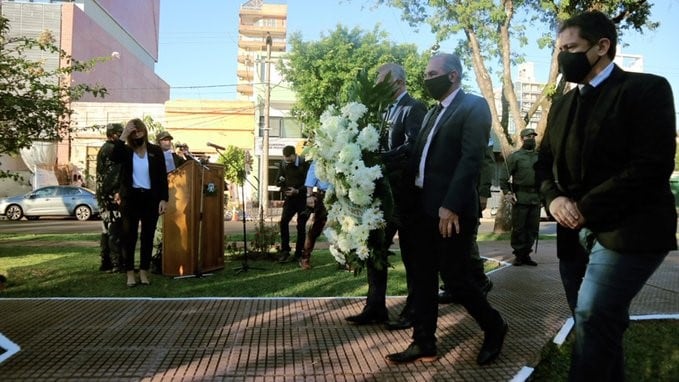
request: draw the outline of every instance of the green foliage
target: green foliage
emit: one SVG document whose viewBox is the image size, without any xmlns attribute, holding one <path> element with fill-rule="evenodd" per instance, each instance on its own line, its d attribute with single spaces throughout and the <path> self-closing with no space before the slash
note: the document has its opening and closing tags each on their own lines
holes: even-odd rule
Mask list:
<svg viewBox="0 0 679 382">
<path fill-rule="evenodd" d="M 165 130 L 161 123 L 156 121 L 151 117 L 151 116 L 147 115 L 143 117 L 143 121 L 147 128 L 148 132 L 149 141 L 155 143 L 156 143 L 156 137 L 160 132 Z"/>
<path fill-rule="evenodd" d="M 389 62 L 396 62 L 403 66 L 407 74 L 408 91 L 416 98 L 422 99 L 424 94 L 422 74 L 429 56 L 419 54 L 414 44 L 395 44 L 387 40 L 387 34 L 377 26 L 370 33 L 357 28 L 351 29 L 338 25 L 334 31 L 317 41 L 303 41 L 300 34 L 293 34 L 290 38 L 291 49 L 284 62 L 279 65 L 279 69 L 297 94 L 297 101 L 292 110 L 292 114 L 312 130 L 318 126 L 320 115 L 331 104 L 340 104 L 342 100 L 348 99 L 349 88 L 360 70 L 366 70 L 370 79 L 376 78 L 376 70 L 379 65 Z"/>
<path fill-rule="evenodd" d="M 70 116 L 72 112 L 69 102 L 76 101 L 86 94 L 103 97 L 106 93 L 106 88 L 85 84 L 62 86 L 63 82 L 69 80 L 71 74 L 91 70 L 96 63 L 106 59 L 95 59 L 84 62 L 77 61 L 61 50 L 50 33 L 45 32 L 37 38 L 33 38 L 9 36 L 9 20 L 0 16 L 0 92 L 0 154 L 17 154 L 20 149 L 30 147 L 33 141 L 38 140 L 54 141 L 61 140 L 71 129 Z M 44 56 L 62 61 L 61 67 L 54 69 L 48 69 L 43 61 L 31 61 L 26 57 L 27 51 L 40 50 Z M 0 172 L 0 177 L 7 176 L 7 173 Z"/>
<path fill-rule="evenodd" d="M 225 169 L 225 179 L 231 183 L 243 184 L 245 177 L 245 162 L 246 150 L 232 145 L 229 145 L 223 153 L 223 155 L 218 158 L 218 163 L 224 165 Z"/>
<path fill-rule="evenodd" d="M 255 226 L 254 238 L 253 236 L 249 249 L 264 258 L 273 259 L 273 256 L 276 252 L 276 245 L 279 240 L 279 227 L 277 223 L 269 224 L 259 221 L 261 222 Z"/>
</svg>

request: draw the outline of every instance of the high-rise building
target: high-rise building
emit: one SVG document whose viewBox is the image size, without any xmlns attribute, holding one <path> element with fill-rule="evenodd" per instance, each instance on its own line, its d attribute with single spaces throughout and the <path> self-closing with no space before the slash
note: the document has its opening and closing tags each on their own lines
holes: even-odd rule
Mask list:
<svg viewBox="0 0 679 382">
<path fill-rule="evenodd" d="M 254 65 L 259 57 L 266 57 L 267 48 L 266 39 L 268 34 L 272 39 L 271 52 L 286 52 L 287 18 L 287 4 L 265 4 L 263 0 L 249 0 L 241 5 L 239 15 L 239 29 L 237 74 L 238 78 L 237 91 L 240 98 L 250 99 L 253 95 L 253 81 L 256 77 L 254 71 L 256 67 L 263 69 L 263 65 Z M 258 77 L 264 77 L 262 72 Z"/>
</svg>

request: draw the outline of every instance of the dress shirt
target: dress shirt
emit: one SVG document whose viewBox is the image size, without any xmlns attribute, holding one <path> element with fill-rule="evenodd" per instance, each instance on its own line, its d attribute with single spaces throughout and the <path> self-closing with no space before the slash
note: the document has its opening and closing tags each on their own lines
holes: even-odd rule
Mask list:
<svg viewBox="0 0 679 382">
<path fill-rule="evenodd" d="M 442 101 L 441 102 L 442 109 L 439 113 L 427 137 L 427 139 L 420 158 L 417 175 L 415 179 L 415 185 L 420 188 L 423 188 L 426 159 L 428 152 L 428 150 L 432 140 L 434 132 L 436 131 L 436 126 L 442 116 L 446 111 L 448 107 L 452 102 L 455 97 L 459 92 L 460 88 L 458 88 Z"/>
</svg>

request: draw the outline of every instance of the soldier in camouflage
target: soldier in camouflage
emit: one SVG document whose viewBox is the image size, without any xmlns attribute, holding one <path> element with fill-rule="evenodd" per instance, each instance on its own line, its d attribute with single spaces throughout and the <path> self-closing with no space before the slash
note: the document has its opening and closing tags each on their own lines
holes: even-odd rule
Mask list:
<svg viewBox="0 0 679 382">
<path fill-rule="evenodd" d="M 515 258 L 513 265 L 517 266 L 524 265 L 536 266 L 537 264 L 530 256 L 539 231 L 540 208 L 540 201 L 535 182 L 535 172 L 533 167 L 539 155 L 535 149 L 536 143 L 535 139 L 537 135 L 534 129 L 526 128 L 521 132 L 522 148 L 514 152 L 506 159 L 507 171 L 502 173 L 500 184 L 506 200 L 512 204 L 512 225 L 511 244 Z M 511 185 L 508 179 L 512 178 Z"/>
<path fill-rule="evenodd" d="M 100 271 L 122 272 L 123 261 L 120 246 L 121 220 L 119 206 L 119 197 L 118 193 L 120 185 L 119 177 L 120 165 L 110 160 L 110 154 L 114 146 L 113 141 L 118 139 L 123 130 L 123 125 L 119 123 L 108 123 L 106 128 L 107 141 L 102 145 L 97 155 L 96 186 L 96 195 L 102 220 L 102 232 L 100 240 L 101 252 L 101 260 Z"/>
</svg>

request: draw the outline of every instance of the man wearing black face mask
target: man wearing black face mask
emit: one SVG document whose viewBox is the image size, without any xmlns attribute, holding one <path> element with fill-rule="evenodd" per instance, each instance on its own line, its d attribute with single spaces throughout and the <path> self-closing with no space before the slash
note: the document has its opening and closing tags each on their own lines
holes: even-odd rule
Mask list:
<svg viewBox="0 0 679 382">
<path fill-rule="evenodd" d="M 677 249 L 676 235 L 677 217 L 669 180 L 674 167 L 676 120 L 672 91 L 667 79 L 651 74 L 625 72 L 613 63 L 617 40 L 616 26 L 603 13 L 584 12 L 565 21 L 559 32 L 559 64 L 566 80 L 577 83 L 577 87 L 555 100 L 550 110 L 535 169 L 540 191 L 549 212 L 557 221 L 557 255 L 567 301 L 575 317 L 575 335 L 569 381 L 624 381 L 623 336 L 629 323 L 629 304 L 671 250 Z"/>
<path fill-rule="evenodd" d="M 538 234 L 539 228 L 540 200 L 536 187 L 534 165 L 537 160 L 536 143 L 535 139 L 537 135 L 534 129 L 528 128 L 521 131 L 522 147 L 508 156 L 506 160 L 506 171 L 501 172 L 500 185 L 506 200 L 512 204 L 511 221 L 512 225 L 511 244 L 515 258 L 513 265 L 517 266 L 524 265 L 537 266 L 536 262 L 531 259 L 530 254 Z M 510 185 L 510 176 L 512 180 Z"/>
<path fill-rule="evenodd" d="M 416 260 L 413 264 L 412 300 L 414 304 L 412 344 L 402 352 L 387 355 L 387 359 L 394 363 L 406 363 L 418 360 L 431 361 L 437 358 L 436 331 L 438 308 L 438 272 L 441 267 L 451 271 L 444 274 L 461 279 L 458 288 L 461 303 L 485 333 L 484 341 L 477 359 L 479 365 L 487 364 L 498 358 L 508 327 L 498 311 L 492 308 L 473 277 L 470 264 L 471 247 L 479 216 L 479 197 L 477 187 L 482 163 L 489 138 L 491 123 L 490 109 L 483 98 L 461 91 L 462 66 L 459 58 L 452 54 L 438 54 L 430 59 L 425 72 L 425 85 L 430 95 L 440 103 L 426 115 L 413 148 L 411 159 L 404 175 L 404 183 L 410 185 L 414 210 L 413 225 L 419 245 Z"/>
</svg>

